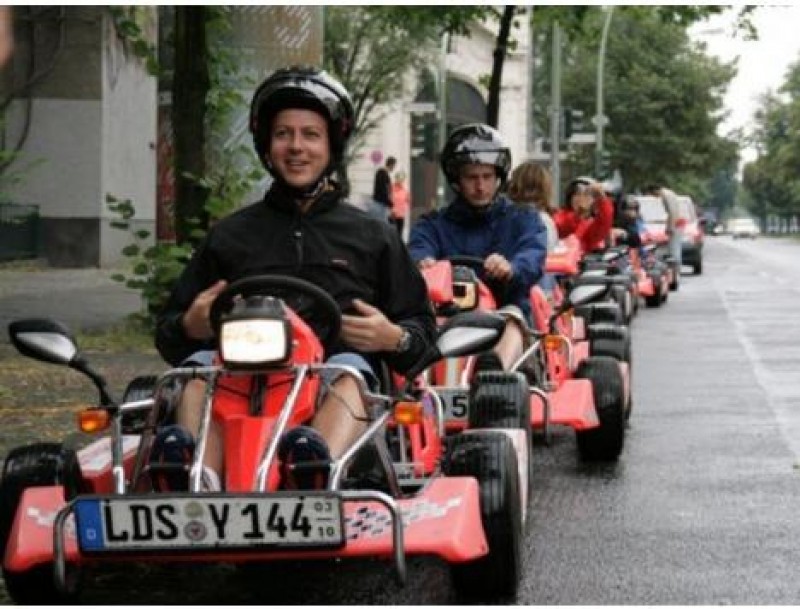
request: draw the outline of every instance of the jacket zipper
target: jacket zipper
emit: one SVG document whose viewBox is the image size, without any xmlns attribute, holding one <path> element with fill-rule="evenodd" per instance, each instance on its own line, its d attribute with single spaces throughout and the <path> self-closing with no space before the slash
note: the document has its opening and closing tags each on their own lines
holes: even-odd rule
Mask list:
<svg viewBox="0 0 800 609">
<path fill-rule="evenodd" d="M 296 271 L 298 271 L 302 268 L 303 264 L 303 234 L 301 229 L 296 228 L 293 235 L 294 239 L 296 255 L 297 262 Z"/>
</svg>

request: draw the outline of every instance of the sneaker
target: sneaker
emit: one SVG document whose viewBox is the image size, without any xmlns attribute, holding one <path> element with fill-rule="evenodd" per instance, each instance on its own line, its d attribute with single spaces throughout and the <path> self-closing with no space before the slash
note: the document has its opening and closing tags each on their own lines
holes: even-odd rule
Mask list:
<svg viewBox="0 0 800 609">
<path fill-rule="evenodd" d="M 156 434 L 150 454 L 150 473 L 154 488 L 161 491 L 188 491 L 188 468 L 194 454 L 194 440 L 191 434 L 183 427 L 179 425 L 170 425 L 164 427 Z"/>
<path fill-rule="evenodd" d="M 498 355 L 493 351 L 486 351 L 479 354 L 476 358 L 473 372 L 474 376 L 481 372 L 499 371 L 498 372 L 503 371 L 503 365 Z"/>
<path fill-rule="evenodd" d="M 278 456 L 281 462 L 282 485 L 284 489 L 295 490 L 320 490 L 326 488 L 332 459 L 325 439 L 313 428 L 306 426 L 298 426 L 286 433 L 281 440 L 278 449 Z"/>
</svg>

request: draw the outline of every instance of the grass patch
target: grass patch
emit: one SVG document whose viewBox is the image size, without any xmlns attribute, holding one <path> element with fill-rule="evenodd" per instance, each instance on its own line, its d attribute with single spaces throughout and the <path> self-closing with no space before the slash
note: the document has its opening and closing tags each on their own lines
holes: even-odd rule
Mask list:
<svg viewBox="0 0 800 609">
<path fill-rule="evenodd" d="M 151 352 L 155 353 L 154 340 L 154 329 L 134 315 L 119 323 L 99 331 L 82 331 L 75 336 L 81 351 L 115 352 L 137 352 L 144 353 Z"/>
</svg>

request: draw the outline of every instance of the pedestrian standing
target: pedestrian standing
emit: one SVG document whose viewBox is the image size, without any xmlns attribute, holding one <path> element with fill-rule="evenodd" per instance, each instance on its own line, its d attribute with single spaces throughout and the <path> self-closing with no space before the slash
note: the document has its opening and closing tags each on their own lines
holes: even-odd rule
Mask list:
<svg viewBox="0 0 800 609">
<path fill-rule="evenodd" d="M 676 272 L 679 273 L 682 265 L 682 230 L 680 221 L 680 204 L 676 194 L 671 190 L 661 185 L 656 184 L 652 184 L 645 189 L 647 194 L 658 197 L 662 200 L 667 216 L 666 229 L 666 233 L 669 238 L 669 251 L 676 264 Z"/>
<path fill-rule="evenodd" d="M 393 172 L 397 162 L 395 157 L 389 156 L 386 160 L 385 165 L 378 168 L 375 174 L 374 179 L 372 202 L 372 213 L 385 221 L 389 221 L 392 206 L 391 195 L 392 186 L 391 172 Z"/>
<path fill-rule="evenodd" d="M 403 171 L 396 172 L 392 186 L 391 196 L 392 204 L 391 218 L 402 238 L 404 234 L 404 229 L 410 210 L 410 193 L 405 183 L 406 175 Z"/>
</svg>

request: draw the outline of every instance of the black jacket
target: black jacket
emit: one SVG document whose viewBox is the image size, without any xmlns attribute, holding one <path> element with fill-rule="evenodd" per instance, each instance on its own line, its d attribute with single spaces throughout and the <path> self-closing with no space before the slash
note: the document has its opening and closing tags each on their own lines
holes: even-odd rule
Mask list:
<svg viewBox="0 0 800 609">
<path fill-rule="evenodd" d="M 373 196 L 374 200 L 390 208 L 392 207 L 391 196 L 391 178 L 389 172 L 385 167 L 381 167 L 376 172 L 374 177 Z"/>
<path fill-rule="evenodd" d="M 163 358 L 175 366 L 197 350 L 217 348 L 213 342 L 196 341 L 186 337 L 179 319 L 199 293 L 221 279 L 231 282 L 244 277 L 261 274 L 283 274 L 304 279 L 324 289 L 336 300 L 343 312 L 349 312 L 353 298 L 359 298 L 378 308 L 392 321 L 407 329 L 412 335 L 411 348 L 402 354 L 381 353 L 392 369 L 403 372 L 416 363 L 435 338 L 435 317 L 429 301 L 425 282 L 393 226 L 372 218 L 359 209 L 343 202 L 339 190 L 323 194 L 306 213 L 301 213 L 295 201 L 273 186 L 262 201 L 248 206 L 219 221 L 209 232 L 178 280 L 157 326 L 156 345 Z M 338 343 L 326 355 L 354 349 Z"/>
</svg>

